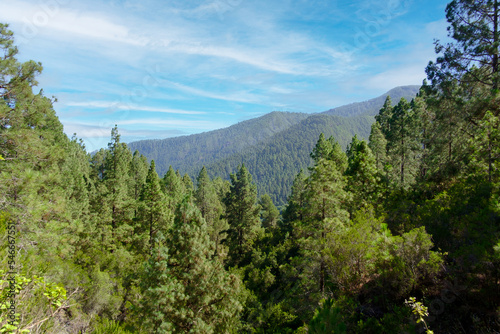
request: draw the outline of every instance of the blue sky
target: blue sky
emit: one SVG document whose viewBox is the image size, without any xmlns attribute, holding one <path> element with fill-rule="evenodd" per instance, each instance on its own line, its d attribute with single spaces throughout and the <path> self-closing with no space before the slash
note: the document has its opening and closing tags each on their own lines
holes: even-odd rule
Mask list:
<svg viewBox="0 0 500 334">
<path fill-rule="evenodd" d="M 8 23 L 15 34 L 20 60 L 32 59 L 43 63 L 44 71 L 38 81 L 46 96 L 57 96 L 58 102 L 54 106 L 67 134 L 83 138 L 89 151 L 108 146 L 112 126 L 118 125 L 123 141 L 179 136 L 222 128 L 275 110 L 312 113 L 378 96 L 396 86 L 423 83 L 427 62 L 435 59 L 433 39 L 446 39 L 445 8 L 448 0 L 226 0 L 152 0 L 134 1 L 122 0 L 88 1 L 66 0 L 0 0 L 0 22 Z"/>
</svg>

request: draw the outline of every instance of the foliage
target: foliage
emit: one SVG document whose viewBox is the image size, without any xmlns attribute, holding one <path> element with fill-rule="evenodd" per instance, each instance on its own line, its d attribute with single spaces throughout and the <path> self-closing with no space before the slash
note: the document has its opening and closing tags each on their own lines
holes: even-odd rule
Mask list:
<svg viewBox="0 0 500 334">
<path fill-rule="evenodd" d="M 308 332 L 318 334 L 337 333 L 341 334 L 343 333 L 347 333 L 347 329 L 346 325 L 342 322 L 341 309 L 334 306 L 334 301 L 330 299 L 323 301 L 321 308 L 317 309 L 314 316 L 309 324 L 308 328 Z"/>
<path fill-rule="evenodd" d="M 10 274 L 0 269 L 0 276 L 7 278 L 0 280 L 0 333 L 8 332 L 25 333 L 53 330 L 57 330 L 58 326 L 57 319 L 64 309 L 68 308 L 66 290 L 61 285 L 53 283 L 49 283 L 42 277 L 35 275 L 31 276 L 27 276 L 20 274 Z"/>
<path fill-rule="evenodd" d="M 177 333 L 187 332 L 206 333 L 214 333 L 229 332 L 238 325 L 236 317 L 241 310 L 241 303 L 239 299 L 240 282 L 237 276 L 226 272 L 218 259 L 212 257 L 213 247 L 208 237 L 206 224 L 199 211 L 192 203 L 190 198 L 186 197 L 179 206 L 176 212 L 171 239 L 167 240 L 160 234 L 157 242 L 158 246 L 153 249 L 152 255 L 146 264 L 141 286 L 144 296 L 137 310 L 142 319 L 142 325 L 156 333 L 172 332 Z"/>
<path fill-rule="evenodd" d="M 386 99 L 374 123 L 370 116 L 341 117 L 331 113 L 311 115 L 276 113 L 212 133 L 167 140 L 170 150 L 148 165 L 148 159 L 121 141 L 117 126 L 112 129 L 109 146 L 89 155 L 81 141 L 64 135 L 50 99 L 34 91 L 42 65 L 32 62 L 19 63 L 13 36 L 6 25 L 0 24 L 0 96 L 0 264 L 0 332 L 186 333 L 304 333 L 309 332 L 398 333 L 416 331 L 415 324 L 408 321 L 412 311 L 427 329 L 431 318 L 434 332 L 499 332 L 494 312 L 500 303 L 500 214 L 499 133 L 497 78 L 497 25 L 497 1 L 453 0 L 446 10 L 455 44 L 437 48 L 444 55 L 427 68 L 431 85 L 425 83 L 412 101 Z M 6 317 L 11 300 L 15 300 L 18 322 L 9 324 Z M 411 296 L 446 303 L 437 314 L 432 301 L 427 308 Z M 161 148 L 159 141 L 150 147 L 158 155 Z M 373 122 L 369 142 L 364 141 Z"/>
<path fill-rule="evenodd" d="M 416 301 L 416 297 L 411 297 L 407 300 L 405 300 L 405 304 L 406 304 L 412 309 L 412 313 L 416 316 L 417 320 L 416 322 L 419 323 L 423 323 L 425 327 L 426 331 L 427 334 L 433 334 L 434 332 L 429 329 L 424 317 L 426 317 L 430 314 L 428 312 L 428 308 L 420 302 Z"/>
<path fill-rule="evenodd" d="M 252 177 L 243 164 L 237 174 L 231 174 L 231 187 L 229 192 L 224 199 L 224 203 L 226 207 L 226 217 L 229 227 L 227 231 L 227 238 L 225 242 L 229 248 L 228 261 L 229 266 L 240 266 L 247 263 L 253 244 L 262 232 L 259 216 L 260 211 L 260 207 L 257 203 L 257 193 L 255 185 L 252 182 Z"/>
</svg>

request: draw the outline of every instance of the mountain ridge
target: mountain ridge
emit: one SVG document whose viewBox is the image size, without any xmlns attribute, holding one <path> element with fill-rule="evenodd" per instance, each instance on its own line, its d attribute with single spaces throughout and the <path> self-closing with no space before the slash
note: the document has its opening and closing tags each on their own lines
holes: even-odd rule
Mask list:
<svg viewBox="0 0 500 334">
<path fill-rule="evenodd" d="M 182 174 L 187 174 L 194 180 L 204 165 L 211 176 L 228 179 L 230 174 L 235 172 L 243 162 L 253 176 L 260 195 L 268 193 L 277 205 L 285 203 L 295 176 L 301 168 L 306 169 L 312 163 L 309 155 L 321 132 L 327 137 L 332 136 L 345 148 L 355 134 L 364 139 L 368 138 L 373 119 L 385 102 L 386 96 L 390 95 L 395 104 L 403 97 L 409 100 L 417 94 L 419 86 L 399 86 L 376 98 L 335 108 L 322 112 L 310 114 L 276 111 L 220 129 L 192 135 L 163 139 L 137 141 L 128 144 L 132 150 L 137 150 L 151 160 L 155 160 L 157 171 L 160 176 L 166 173 L 170 165 Z"/>
<path fill-rule="evenodd" d="M 402 98 L 410 100 L 416 96 L 421 86 L 415 85 L 409 85 L 405 86 L 398 86 L 379 96 L 365 101 L 352 103 L 324 111 L 323 114 L 329 114 L 347 117 L 357 116 L 362 115 L 375 116 L 383 105 L 387 96 L 391 96 L 391 99 L 396 103 Z"/>
</svg>

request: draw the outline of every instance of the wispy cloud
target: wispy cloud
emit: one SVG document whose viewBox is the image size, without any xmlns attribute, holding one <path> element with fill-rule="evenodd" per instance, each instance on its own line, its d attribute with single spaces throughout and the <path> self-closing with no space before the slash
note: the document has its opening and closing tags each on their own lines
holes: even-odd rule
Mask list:
<svg viewBox="0 0 500 334">
<path fill-rule="evenodd" d="M 120 110 L 126 110 L 143 111 L 165 113 L 177 114 L 188 115 L 197 115 L 206 114 L 206 112 L 200 111 L 183 110 L 166 108 L 150 107 L 151 106 L 138 105 L 123 103 L 112 102 L 104 101 L 91 101 L 89 102 L 70 102 L 64 103 L 69 106 L 105 109 L 110 109 L 111 111 Z"/>
<path fill-rule="evenodd" d="M 421 82 L 424 68 L 432 54 L 432 38 L 446 26 L 443 8 L 449 0 L 354 0 L 269 1 L 219 0 L 125 1 L 7 0 L 1 3 L 0 22 L 10 23 L 20 47 L 22 58 L 42 61 L 45 71 L 40 80 L 45 91 L 60 98 L 55 106 L 68 133 L 76 132 L 92 141 L 91 150 L 108 141 L 110 129 L 116 122 L 130 138 L 143 136 L 149 129 L 152 136 L 181 133 L 189 134 L 218 128 L 277 109 L 306 112 L 324 111 L 343 103 L 368 99 L 400 84 L 413 84 Z"/>
<path fill-rule="evenodd" d="M 118 24 L 111 21 L 99 12 L 78 13 L 67 9 L 54 0 L 50 5 L 43 5 L 35 6 L 31 3 L 23 1 L 9 1 L 3 4 L 2 3 L 4 16 L 0 14 L 0 19 L 15 22 L 23 23 L 24 25 L 24 37 L 29 37 L 39 29 L 54 29 L 71 36 L 77 35 L 99 40 L 111 41 L 130 44 L 138 46 L 143 45 L 140 38 L 131 36 L 129 28 L 124 25 Z"/>
<path fill-rule="evenodd" d="M 176 82 L 165 80 L 161 80 L 161 83 L 168 87 L 170 87 L 183 92 L 197 96 L 205 97 L 213 99 L 249 103 L 255 103 L 259 102 L 263 98 L 253 94 L 244 91 L 235 93 L 225 93 L 223 94 L 211 92 L 197 88 L 186 85 Z"/>
<path fill-rule="evenodd" d="M 205 129 L 216 128 L 224 126 L 224 125 L 218 122 L 207 121 L 201 120 L 188 120 L 172 119 L 168 120 L 162 119 L 142 119 L 134 119 L 122 120 L 117 123 L 119 125 L 148 125 L 168 127 L 175 127 L 192 128 Z"/>
<path fill-rule="evenodd" d="M 425 73 L 424 68 L 421 64 L 416 64 L 411 66 L 406 65 L 401 67 L 394 68 L 381 73 L 379 73 L 369 78 L 364 82 L 363 86 L 369 89 L 380 89 L 384 91 L 387 91 L 395 87 L 399 86 L 417 84 L 421 84 L 426 77 Z"/>
<path fill-rule="evenodd" d="M 85 138 L 99 138 L 108 139 L 110 134 L 111 128 L 104 129 L 103 127 L 96 125 L 85 124 L 79 123 L 72 123 L 66 122 L 65 126 L 65 131 L 72 134 L 76 132 L 78 136 Z M 125 136 L 145 137 L 154 138 L 164 138 L 173 136 L 177 136 L 187 134 L 187 132 L 181 130 L 175 129 L 168 129 L 156 130 L 148 128 L 136 129 L 119 128 L 120 135 Z"/>
</svg>

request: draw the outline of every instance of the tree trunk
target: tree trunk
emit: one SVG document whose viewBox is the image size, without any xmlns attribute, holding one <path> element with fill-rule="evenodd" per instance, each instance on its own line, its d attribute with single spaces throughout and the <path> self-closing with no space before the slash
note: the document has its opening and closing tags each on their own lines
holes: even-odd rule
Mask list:
<svg viewBox="0 0 500 334">
<path fill-rule="evenodd" d="M 499 42 L 498 21 L 498 0 L 494 0 L 494 5 L 493 12 L 494 10 L 493 26 L 494 24 L 493 31 L 493 46 L 494 44 L 493 57 L 492 67 L 493 75 L 493 88 L 495 91 L 497 90 L 499 85 L 498 70 L 499 57 L 498 53 L 499 49 L 498 42 Z"/>
</svg>

